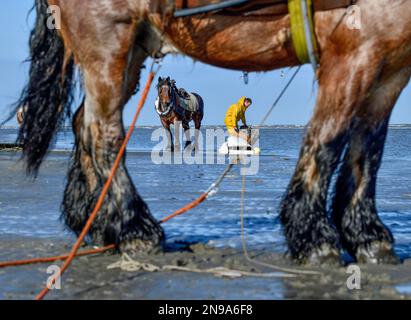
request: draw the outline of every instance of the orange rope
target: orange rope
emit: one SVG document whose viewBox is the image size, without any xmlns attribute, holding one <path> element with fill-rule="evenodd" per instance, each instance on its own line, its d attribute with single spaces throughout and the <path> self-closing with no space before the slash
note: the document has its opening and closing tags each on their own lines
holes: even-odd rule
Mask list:
<svg viewBox="0 0 411 320">
<path fill-rule="evenodd" d="M 63 265 L 60 272 L 53 277 L 52 283 L 55 283 L 56 279 L 64 272 L 76 256 L 82 256 L 105 252 L 116 247 L 114 244 L 97 249 L 84 251 L 77 254 L 77 252 L 84 238 L 88 232 L 92 223 L 99 211 L 117 170 L 128 143 L 134 130 L 135 125 L 148 94 L 150 87 L 155 75 L 155 73 L 151 70 L 144 90 L 131 126 L 124 140 L 109 177 L 98 200 L 97 204 L 89 218 L 84 229 L 69 255 L 58 256 L 6 262 L 0 262 L 0 268 L 4 267 L 25 265 L 37 263 L 50 262 L 67 259 Z M 172 214 L 160 220 L 160 223 L 164 223 L 184 213 L 197 206 L 207 199 L 213 188 L 218 186 L 234 165 L 230 164 L 225 171 L 216 182 L 211 187 L 208 191 L 202 194 L 195 200 L 183 207 L 177 210 Z M 299 70 L 299 67 L 293 76 L 260 125 L 261 126 L 267 118 L 282 96 L 284 92 L 292 81 Z M 46 286 L 35 299 L 37 300 L 42 300 L 49 290 Z"/>
<path fill-rule="evenodd" d="M 89 250 L 78 253 L 80 247 L 98 213 L 104 201 L 105 197 L 108 192 L 121 161 L 129 141 L 135 128 L 136 123 L 146 100 L 151 85 L 155 75 L 155 73 L 151 70 L 138 107 L 126 136 L 122 144 L 108 178 L 99 197 L 96 205 L 71 251 L 68 255 L 57 256 L 5 262 L 0 262 L 0 268 L 14 266 L 18 266 L 39 263 L 52 262 L 60 260 L 65 260 L 60 270 L 51 280 L 52 285 L 65 272 L 75 257 L 101 253 L 117 247 L 113 244 L 97 249 Z M 177 210 L 172 214 L 160 220 L 160 223 L 164 223 L 196 207 L 206 200 L 212 189 L 209 189 L 208 191 L 202 194 L 195 200 L 183 207 Z M 50 289 L 46 287 L 34 298 L 37 300 L 41 300 L 46 296 Z M 229 166 L 223 175 L 218 180 L 217 185 L 219 184 L 231 168 L 231 166 Z"/>
<path fill-rule="evenodd" d="M 190 203 L 174 212 L 174 213 L 160 220 L 160 223 L 164 223 L 188 211 L 202 203 L 207 198 L 208 194 L 209 193 L 203 193 L 202 195 Z"/>
<path fill-rule="evenodd" d="M 24 260 L 11 261 L 7 262 L 0 262 L 0 268 L 8 267 L 13 266 L 19 266 L 32 264 L 39 263 L 43 263 L 54 262 L 60 260 L 65 260 L 70 255 L 60 255 L 62 256 L 57 256 L 40 258 L 36 258 Z M 104 252 L 115 248 L 115 245 L 111 245 L 100 248 L 89 250 L 82 251 L 77 253 L 76 256 L 77 257 L 95 254 Z"/>
<path fill-rule="evenodd" d="M 165 223 L 174 218 L 196 207 L 207 199 L 207 198 L 215 188 L 217 188 L 234 165 L 230 164 L 223 173 L 210 187 L 207 191 L 202 194 L 197 198 L 190 203 L 179 209 L 170 215 L 160 220 L 160 223 Z M 49 257 L 44 257 L 25 260 L 10 261 L 4 262 L 0 262 L 0 268 L 16 266 L 32 264 L 38 263 L 53 262 L 59 260 L 63 260 L 69 257 L 69 255 L 65 255 L 61 256 Z M 103 252 L 116 247 L 113 243 L 112 245 L 107 246 L 99 249 L 84 251 L 80 253 L 76 254 L 76 256 L 82 256 L 94 254 L 98 253 Z"/>
<path fill-rule="evenodd" d="M 126 149 L 126 147 L 130 139 L 141 111 L 147 98 L 148 93 L 155 75 L 154 71 L 150 71 L 147 82 L 141 97 L 138 107 L 128 131 L 120 149 L 105 185 L 95 207 L 88 219 L 86 224 L 67 258 L 64 262 L 59 272 L 56 273 L 51 280 L 52 285 L 64 273 L 76 255 L 77 252 L 93 223 L 103 204 L 105 197 L 108 192 Z M 50 289 L 46 286 L 35 298 L 37 300 L 42 300 L 46 296 Z"/>
<path fill-rule="evenodd" d="M 60 255 L 62 256 L 43 257 L 24 260 L 8 261 L 4 262 L 0 262 L 0 268 L 26 265 L 40 263 L 46 263 L 51 262 L 68 259 L 69 255 Z M 202 203 L 207 197 L 208 193 L 203 193 L 202 195 L 190 203 L 183 207 L 177 210 L 172 214 L 160 220 L 160 223 L 164 223 L 192 209 Z M 77 257 L 95 254 L 104 252 L 116 248 L 115 243 L 101 248 L 83 251 L 76 254 L 75 256 Z"/>
<path fill-rule="evenodd" d="M 207 199 L 207 198 L 213 191 L 215 192 L 218 188 L 224 179 L 227 175 L 232 169 L 234 165 L 232 163 L 228 165 L 224 171 L 218 178 L 214 183 L 212 183 L 208 190 L 202 194 L 196 199 L 190 203 L 181 208 L 177 210 L 172 214 L 160 220 L 160 223 L 164 223 L 196 207 Z"/>
</svg>

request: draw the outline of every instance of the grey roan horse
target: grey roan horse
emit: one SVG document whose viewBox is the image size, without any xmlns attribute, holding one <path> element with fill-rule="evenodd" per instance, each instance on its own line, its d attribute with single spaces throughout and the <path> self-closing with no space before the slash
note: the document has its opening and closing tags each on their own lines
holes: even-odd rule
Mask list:
<svg viewBox="0 0 411 320">
<path fill-rule="evenodd" d="M 204 114 L 204 106 L 203 99 L 196 93 L 188 93 L 183 89 L 178 89 L 176 86 L 175 80 L 171 80 L 170 77 L 164 78 L 159 77 L 157 86 L 158 92 L 158 97 L 156 101 L 156 111 L 160 117 L 162 125 L 168 131 L 168 143 L 167 150 L 174 151 L 180 151 L 180 125 L 182 124 L 185 134 L 186 139 L 184 149 L 191 145 L 189 121 L 193 120 L 195 125 L 195 137 L 194 150 L 198 150 L 198 132 L 201 128 L 201 124 Z M 174 127 L 175 133 L 175 144 L 174 146 L 173 139 L 170 127 L 173 123 Z"/>
</svg>

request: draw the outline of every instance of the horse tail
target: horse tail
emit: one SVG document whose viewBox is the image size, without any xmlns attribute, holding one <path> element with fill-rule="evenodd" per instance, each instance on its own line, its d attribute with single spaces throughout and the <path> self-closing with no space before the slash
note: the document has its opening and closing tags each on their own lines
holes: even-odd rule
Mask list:
<svg viewBox="0 0 411 320">
<path fill-rule="evenodd" d="M 30 49 L 30 59 L 29 80 L 21 95 L 19 100 L 16 104 L 16 111 L 22 106 L 26 108 L 23 120 L 18 135 L 17 142 L 23 146 L 23 158 L 25 162 L 27 174 L 35 176 L 52 142 L 53 138 L 66 118 L 71 116 L 70 107 L 72 100 L 72 92 L 74 88 L 74 63 L 71 53 L 67 54 L 62 40 L 57 29 L 48 27 L 48 20 L 51 16 L 48 12 L 48 0 L 35 0 L 36 20 L 34 29 L 31 31 L 29 43 Z"/>
</svg>

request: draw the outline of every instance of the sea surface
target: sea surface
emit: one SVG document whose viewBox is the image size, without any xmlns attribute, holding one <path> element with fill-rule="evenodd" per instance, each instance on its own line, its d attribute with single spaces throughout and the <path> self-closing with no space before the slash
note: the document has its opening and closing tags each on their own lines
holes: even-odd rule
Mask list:
<svg viewBox="0 0 411 320">
<path fill-rule="evenodd" d="M 65 177 L 73 144 L 71 130 L 67 129 L 58 134 L 53 151 L 49 155 L 36 180 L 26 178 L 22 172 L 18 154 L 12 153 L 0 152 L 0 234 L 5 235 L 44 239 L 72 237 L 59 219 L 59 210 L 65 183 Z M 260 147 L 262 152 L 254 164 L 258 167 L 258 174 L 247 176 L 247 190 L 245 200 L 245 224 L 247 245 L 251 248 L 264 247 L 280 252 L 285 251 L 284 240 L 279 221 L 277 208 L 295 167 L 305 129 L 293 127 L 268 127 L 260 130 Z M 138 189 L 156 218 L 160 219 L 194 199 L 207 189 L 222 172 L 227 162 L 225 158 L 214 156 L 219 145 L 215 142 L 206 144 L 206 152 L 214 163 L 202 164 L 164 164 L 160 165 L 153 162 L 151 151 L 159 147 L 159 141 L 154 138 L 159 127 L 138 127 L 134 133 L 129 145 L 127 159 L 128 169 Z M 377 188 L 377 206 L 382 220 L 392 231 L 396 240 L 396 252 L 403 258 L 411 258 L 411 126 L 395 126 L 389 130 L 382 166 L 379 172 Z M 201 205 L 187 213 L 168 222 L 164 226 L 168 242 L 202 242 L 218 247 L 241 247 L 240 206 L 241 178 L 237 166 L 223 182 L 218 192 Z M 15 142 L 17 129 L 0 129 L 0 143 Z"/>
</svg>

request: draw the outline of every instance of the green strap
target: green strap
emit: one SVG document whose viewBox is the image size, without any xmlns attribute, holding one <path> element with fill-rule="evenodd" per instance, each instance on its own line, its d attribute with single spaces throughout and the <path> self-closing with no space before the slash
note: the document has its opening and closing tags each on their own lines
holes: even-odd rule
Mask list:
<svg viewBox="0 0 411 320">
<path fill-rule="evenodd" d="M 312 1 L 310 0 L 288 0 L 288 6 L 290 15 L 291 23 L 291 29 L 293 45 L 297 55 L 299 61 L 303 64 L 311 62 L 315 70 L 318 59 L 316 53 L 318 48 L 314 32 L 314 28 L 312 6 Z M 305 27 L 306 24 L 304 20 L 308 18 L 309 28 L 309 32 L 306 32 Z M 312 44 L 313 52 L 310 53 L 308 43 L 309 40 Z M 304 16 L 304 4 L 307 8 L 307 17 Z M 307 39 L 306 34 L 309 34 L 311 39 Z M 302 2 L 306 1 L 306 5 Z"/>
</svg>

